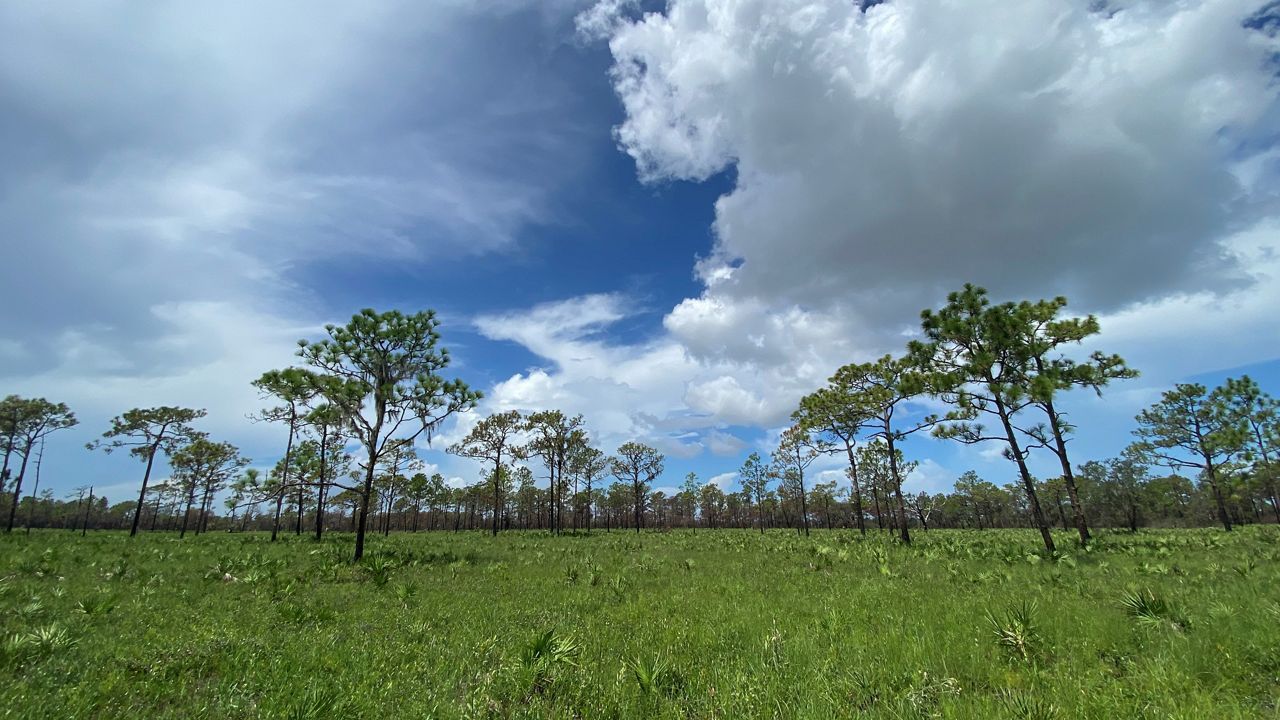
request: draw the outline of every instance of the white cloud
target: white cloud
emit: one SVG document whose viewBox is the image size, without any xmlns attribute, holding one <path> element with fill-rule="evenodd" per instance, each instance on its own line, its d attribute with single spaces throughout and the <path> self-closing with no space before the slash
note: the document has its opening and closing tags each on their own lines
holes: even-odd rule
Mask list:
<svg viewBox="0 0 1280 720">
<path fill-rule="evenodd" d="M 717 486 L 723 490 L 729 490 L 734 484 L 738 482 L 738 473 L 736 472 L 728 472 L 715 475 L 708 479 L 707 482 Z"/>
<path fill-rule="evenodd" d="M 1242 24 L 1259 3 L 1242 0 L 1128 4 L 1099 10 L 1094 3 L 896 0 L 867 8 L 840 0 L 672 0 L 664 12 L 638 15 L 630 2 L 602 2 L 578 20 L 583 36 L 606 38 L 615 61 L 611 77 L 626 114 L 615 134 L 644 181 L 703 180 L 732 167 L 736 186 L 715 204 L 715 250 L 696 264 L 704 292 L 677 304 L 663 319 L 665 334 L 644 345 L 607 348 L 609 368 L 658 351 L 676 362 L 653 365 L 685 384 L 678 401 L 669 382 L 643 396 L 660 399 L 669 420 L 778 427 L 801 394 L 820 384 L 838 365 L 898 350 L 917 327 L 917 313 L 966 281 L 988 286 L 996 298 L 1069 295 L 1074 312 L 1100 312 L 1104 330 L 1096 346 L 1125 354 L 1150 383 L 1168 383 L 1189 373 L 1267 359 L 1273 355 L 1278 190 L 1270 126 L 1279 106 L 1268 59 L 1280 43 Z M 559 360 L 552 367 L 512 378 L 529 394 L 609 395 L 611 383 Z M 949 473 L 927 460 L 913 481 L 932 490 L 949 488 Z M 1116 407 L 1150 396 L 1149 386 L 1109 394 Z M 990 465 L 983 447 L 959 453 Z M 1089 398 L 1073 398 L 1070 405 L 1097 413 Z"/>
<path fill-rule="evenodd" d="M 1258 2 L 1218 0 L 1188 3 L 1131 3 L 1101 12 L 1090 3 L 896 0 L 867 8 L 842 0 L 673 0 L 664 11 L 629 20 L 624 7 L 607 22 L 592 15 L 591 26 L 608 29 L 615 87 L 627 114 L 616 135 L 646 181 L 700 180 L 733 166 L 737 185 L 716 203 L 716 249 L 699 267 L 707 292 L 678 306 L 667 319 L 672 332 L 686 338 L 695 354 L 719 350 L 749 359 L 763 353 L 753 333 L 772 322 L 787 324 L 797 305 L 819 322 L 813 335 L 858 339 L 865 349 L 893 348 L 918 311 L 966 281 L 986 285 L 998 296 L 1067 294 L 1080 309 L 1111 311 L 1171 294 L 1226 291 L 1242 282 L 1243 265 L 1218 243 L 1274 198 L 1273 172 L 1245 171 L 1268 153 L 1268 115 L 1277 99 L 1268 59 L 1278 40 L 1241 26 Z"/>
<path fill-rule="evenodd" d="M 950 471 L 932 459 L 926 458 L 919 461 L 914 471 L 903 482 L 903 492 L 917 493 L 923 491 L 932 494 L 942 492 L 950 493 L 953 489 L 955 480 L 959 474 Z"/>
<path fill-rule="evenodd" d="M 788 415 L 804 379 L 783 378 L 778 367 L 762 371 L 758 366 L 697 357 L 673 337 L 664 335 L 647 342 L 620 345 L 604 339 L 610 325 L 641 312 L 621 295 L 590 295 L 537 306 L 529 310 L 477 318 L 475 325 L 489 339 L 514 341 L 549 362 L 547 367 L 534 367 L 494 384 L 479 414 L 508 409 L 533 410 L 551 408 L 584 415 L 597 442 L 607 451 L 633 438 L 645 441 L 673 457 L 690 458 L 707 451 L 721 456 L 740 452 L 746 444 L 725 429 L 727 425 L 776 422 Z M 761 396 L 742 389 L 747 384 L 755 388 L 767 383 L 768 391 Z"/>
<path fill-rule="evenodd" d="M 291 363 L 296 338 L 314 335 L 320 320 L 340 319 L 352 309 L 321 278 L 339 262 L 345 274 L 387 263 L 462 256 L 509 248 L 518 232 L 531 225 L 558 221 L 550 195 L 581 166 L 581 128 L 571 116 L 580 101 L 569 80 L 527 62 L 532 48 L 556 45 L 578 3 L 452 2 L 419 5 L 392 0 L 351 5 L 302 3 L 147 6 L 111 0 L 86 8 L 4 5 L 0 17 L 8 39 L 0 47 L 0 220 L 6 230 L 0 284 L 10 307 L 38 303 L 39 311 L 0 316 L 0 376 L 11 390 L 67 401 L 83 423 L 57 442 L 81 442 L 104 430 L 108 418 L 130 407 L 157 404 L 207 407 L 211 415 L 199 425 L 261 457 L 278 454 L 278 429 L 244 421 L 258 403 L 249 382 L 265 369 Z M 114 485 L 140 474 L 127 458 L 61 452 L 49 465 L 50 478 L 111 474 Z"/>
</svg>

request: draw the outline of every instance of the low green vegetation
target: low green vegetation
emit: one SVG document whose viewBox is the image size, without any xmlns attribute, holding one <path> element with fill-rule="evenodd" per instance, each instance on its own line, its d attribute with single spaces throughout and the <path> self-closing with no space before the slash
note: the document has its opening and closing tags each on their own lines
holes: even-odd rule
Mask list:
<svg viewBox="0 0 1280 720">
<path fill-rule="evenodd" d="M 1086 551 L 1059 530 L 1057 554 L 1040 548 L 1038 530 L 938 530 L 916 533 L 908 546 L 884 533 L 816 530 L 807 538 L 788 531 L 737 530 L 583 534 L 440 532 L 371 536 L 363 560 L 351 562 L 351 536 L 331 532 L 324 540 L 262 533 L 189 535 L 43 531 L 0 537 L 0 713 L 10 718 L 842 718 L 1258 718 L 1280 714 L 1280 528 L 1251 526 L 1235 530 L 1098 531 Z"/>
</svg>

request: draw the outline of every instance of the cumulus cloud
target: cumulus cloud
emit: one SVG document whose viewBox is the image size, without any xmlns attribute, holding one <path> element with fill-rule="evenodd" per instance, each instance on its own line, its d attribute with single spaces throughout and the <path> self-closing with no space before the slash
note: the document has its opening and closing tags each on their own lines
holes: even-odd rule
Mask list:
<svg viewBox="0 0 1280 720">
<path fill-rule="evenodd" d="M 841 0 L 673 0 L 662 14 L 591 16 L 589 25 L 607 30 L 615 88 L 627 114 L 616 135 L 646 181 L 703 180 L 732 166 L 737 184 L 716 203 L 715 251 L 698 265 L 707 293 L 676 308 L 668 319 L 675 332 L 686 322 L 708 329 L 690 347 L 751 357 L 767 350 L 751 343 L 753 326 L 785 320 L 795 306 L 878 347 L 890 346 L 917 311 L 966 281 L 984 284 L 999 296 L 1069 295 L 1083 310 L 1110 311 L 1178 293 L 1222 293 L 1252 282 L 1241 263 L 1220 241 L 1257 219 L 1275 199 L 1274 158 L 1268 147 L 1277 94 L 1270 62 L 1278 41 L 1245 23 L 1261 4 L 1244 0 L 1208 0 L 1192 3 L 1093 3 L 897 0 L 865 7 Z M 1239 170 L 1261 164 L 1270 168 L 1258 174 Z"/>
<path fill-rule="evenodd" d="M 8 306 L 33 309 L 0 315 L 0 381 L 23 394 L 44 393 L 70 404 L 99 432 L 110 415 L 144 403 L 208 406 L 208 428 L 256 449 L 275 433 L 242 417 L 257 402 L 249 381 L 263 370 L 291 362 L 294 340 L 352 309 L 325 284 L 336 268 L 345 272 L 507 250 L 523 228 L 561 221 L 551 196 L 583 161 L 572 81 L 528 61 L 556 45 L 580 3 L 469 2 L 454 0 L 426 5 L 384 0 L 361 4 L 305 3 L 162 6 L 110 1 L 86 6 L 8 5 L 0 9 L 6 40 L 0 47 L 0 224 L 6 227 L 0 281 Z M 48 468 L 54 477 L 76 463 L 58 456 Z"/>
<path fill-rule="evenodd" d="M 621 295 L 590 295 L 541 305 L 528 310 L 476 318 L 475 325 L 488 339 L 517 342 L 547 362 L 547 367 L 534 367 L 496 383 L 485 402 L 485 410 L 519 409 L 524 410 L 557 409 L 586 415 L 598 442 L 608 450 L 628 440 L 641 438 L 678 449 L 685 431 L 684 420 L 694 426 L 707 424 L 706 419 L 683 418 L 673 426 L 674 415 L 688 415 L 681 400 L 686 382 L 698 368 L 678 344 L 665 339 L 637 345 L 614 345 L 599 335 L 603 328 L 638 311 Z"/>
<path fill-rule="evenodd" d="M 1125 4 L 912 0 L 854 4 L 837 0 L 672 0 L 663 12 L 639 13 L 636 4 L 611 0 L 578 17 L 582 36 L 607 40 L 614 61 L 611 78 L 626 115 L 615 136 L 645 182 L 702 181 L 732 169 L 734 188 L 715 203 L 714 249 L 694 265 L 705 289 L 667 312 L 662 334 L 646 344 L 616 347 L 589 337 L 620 314 L 594 300 L 575 307 L 565 335 L 524 326 L 527 319 L 551 318 L 546 308 L 508 322 L 506 336 L 555 361 L 501 383 L 499 396 L 599 404 L 603 415 L 638 387 L 656 424 L 616 416 L 614 432 L 700 427 L 715 422 L 775 429 L 784 423 L 795 402 L 842 364 L 898 350 L 917 329 L 917 313 L 966 281 L 986 285 L 997 298 L 1069 295 L 1073 310 L 1102 314 L 1101 348 L 1127 355 L 1149 383 L 1166 384 L 1192 373 L 1272 357 L 1279 184 L 1271 127 L 1279 109 L 1270 59 L 1280 46 L 1249 19 L 1260 4 L 1243 0 Z M 954 473 L 926 459 L 908 486 L 935 491 L 949 488 Z M 629 360 L 660 368 L 660 387 L 633 382 L 598 368 L 624 368 Z M 1107 412 L 1131 415 L 1150 388 L 1117 392 Z M 956 457 L 999 464 L 975 448 Z M 1187 329 L 1208 340 L 1187 353 Z M 1091 399 L 1069 403 L 1091 413 Z M 825 459 L 817 471 L 840 472 Z"/>
</svg>

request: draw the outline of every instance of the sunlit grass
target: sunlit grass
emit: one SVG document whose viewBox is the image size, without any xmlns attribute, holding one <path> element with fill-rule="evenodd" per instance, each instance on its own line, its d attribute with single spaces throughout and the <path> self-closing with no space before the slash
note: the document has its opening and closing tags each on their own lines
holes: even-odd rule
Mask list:
<svg viewBox="0 0 1280 720">
<path fill-rule="evenodd" d="M 378 537 L 363 563 L 349 563 L 350 537 L 335 535 L 320 544 L 290 537 L 272 545 L 265 535 L 143 536 L 41 532 L 0 538 L 0 711 L 5 717 L 300 718 L 397 717 L 731 718 L 1120 717 L 1273 718 L 1280 689 L 1279 531 L 1254 527 L 1230 534 L 1214 530 L 1102 533 L 1089 552 L 1074 548 L 1064 533 L 1056 556 L 1044 556 L 1032 531 L 933 531 L 904 548 L 882 535 L 819 531 L 808 540 L 787 532 L 609 533 L 555 538 L 533 533 L 440 533 Z"/>
</svg>

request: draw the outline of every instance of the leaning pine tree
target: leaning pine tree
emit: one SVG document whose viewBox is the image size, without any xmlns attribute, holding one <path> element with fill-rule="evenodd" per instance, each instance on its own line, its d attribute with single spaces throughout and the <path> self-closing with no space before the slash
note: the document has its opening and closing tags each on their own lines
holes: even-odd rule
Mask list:
<svg viewBox="0 0 1280 720">
<path fill-rule="evenodd" d="M 88 449 L 102 448 L 107 453 L 123 449 L 146 463 L 143 479 L 131 526 L 130 536 L 136 536 L 151 474 L 157 453 L 171 454 L 184 443 L 201 435 L 189 424 L 206 415 L 206 410 L 164 406 L 144 409 L 132 409 L 111 420 L 111 428 L 103 433 L 103 439 L 87 444 Z"/>
<path fill-rule="evenodd" d="M 1000 305 L 988 311 L 999 314 L 1009 330 L 1007 336 L 1016 341 L 1022 360 L 1015 365 L 1030 374 L 1023 383 L 1033 404 L 1042 411 L 1049 423 L 1028 427 L 1027 432 L 1035 445 L 1050 450 L 1058 459 L 1073 515 L 1073 520 L 1082 544 L 1086 544 L 1090 539 L 1086 516 L 1069 457 L 1067 442 L 1074 429 L 1056 402 L 1058 393 L 1081 387 L 1089 388 L 1099 395 L 1110 380 L 1134 378 L 1139 374 L 1127 366 L 1120 356 L 1094 352 L 1086 361 L 1075 361 L 1062 355 L 1060 347 L 1079 343 L 1100 331 L 1099 323 L 1093 315 L 1080 318 L 1058 318 L 1058 314 L 1067 304 L 1066 298 L 1058 297 L 1051 300 Z"/>
<path fill-rule="evenodd" d="M 1024 350 L 1021 329 L 1014 316 L 1016 308 L 1013 304 L 991 307 L 985 289 L 967 283 L 963 290 L 949 294 L 947 304 L 938 311 L 924 310 L 921 316 L 925 340 L 910 342 L 909 351 L 915 364 L 927 372 L 933 392 L 954 406 L 934 434 L 969 444 L 991 441 L 1005 444 L 1004 455 L 1016 465 L 1030 507 L 1032 518 L 1040 532 L 1047 552 L 1054 553 L 1055 545 L 1026 461 L 1030 450 L 1019 438 L 1027 432 L 1017 425 L 1022 411 L 1035 403 L 1028 386 L 1032 362 Z M 998 420 L 999 427 L 992 432 L 977 420 L 984 417 Z"/>
<path fill-rule="evenodd" d="M 365 477 L 360 492 L 354 558 L 362 557 L 376 469 L 383 456 L 394 445 L 434 432 L 448 416 L 471 409 L 481 396 L 459 380 L 445 380 L 440 374 L 451 361 L 447 349 L 439 347 L 438 321 L 431 310 L 409 315 L 396 311 L 381 313 L 366 308 L 344 326 L 326 325 L 328 338 L 312 343 L 300 341 L 299 356 L 313 368 L 332 379 L 325 385 L 327 400 L 340 406 L 349 423 L 352 437 L 363 447 L 366 456 L 361 465 Z"/>
</svg>

